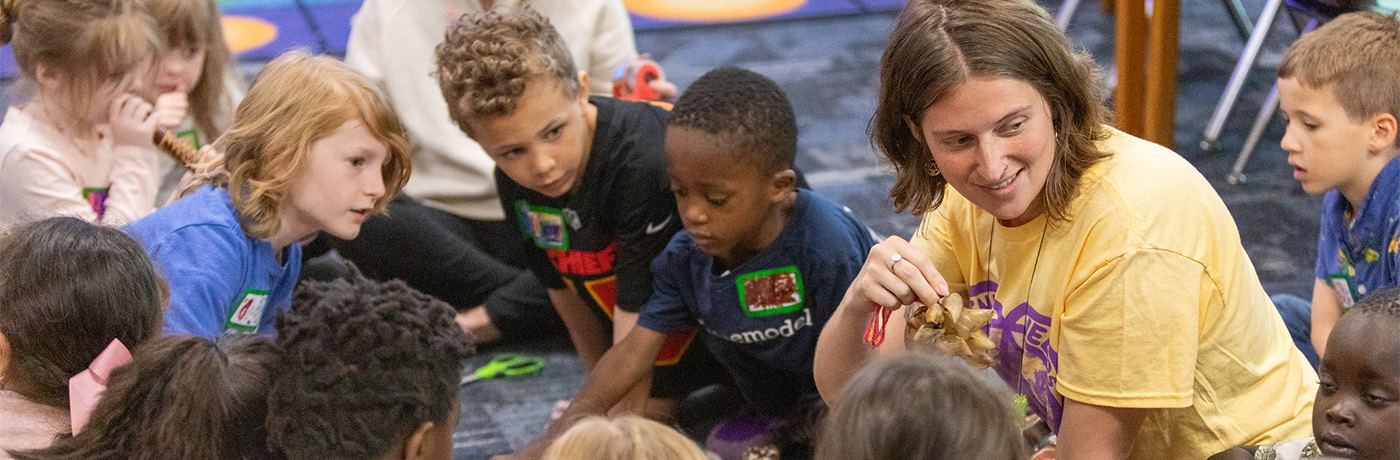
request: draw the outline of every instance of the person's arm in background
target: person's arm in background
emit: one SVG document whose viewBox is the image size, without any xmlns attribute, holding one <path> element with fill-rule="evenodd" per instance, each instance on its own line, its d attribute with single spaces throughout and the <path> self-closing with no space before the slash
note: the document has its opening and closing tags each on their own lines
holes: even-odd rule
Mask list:
<svg viewBox="0 0 1400 460">
<path fill-rule="evenodd" d="M 606 329 L 596 315 L 589 311 L 589 306 L 575 293 L 568 289 L 551 289 L 547 290 L 550 298 L 567 329 L 571 340 L 586 371 L 590 372 L 610 346 Z"/>
<path fill-rule="evenodd" d="M 381 39 L 380 22 L 386 18 L 382 18 L 381 4 L 385 2 L 378 0 L 365 0 L 358 12 L 352 17 L 351 28 L 346 48 L 345 63 L 362 74 L 370 80 L 382 85 L 384 84 L 384 73 L 383 69 L 384 61 L 380 53 L 381 49 Z"/>
<path fill-rule="evenodd" d="M 1319 358 L 1324 354 L 1326 345 L 1332 329 L 1338 320 L 1342 312 L 1342 308 L 1336 292 L 1331 286 L 1321 279 L 1316 279 L 1313 290 L 1311 309 L 1311 340 Z"/>
<path fill-rule="evenodd" d="M 666 340 L 667 335 L 642 327 L 635 327 L 631 333 L 604 354 L 593 371 L 589 372 L 586 380 L 572 402 L 559 419 L 550 424 L 545 434 L 509 456 L 500 458 L 531 459 L 539 458 L 552 442 L 580 420 L 591 415 L 605 415 L 614 406 L 622 403 L 624 396 L 648 378 L 653 368 L 652 362 Z"/>
<path fill-rule="evenodd" d="M 615 69 L 638 55 L 633 28 L 628 14 L 622 0 L 604 0 L 598 10 L 592 37 L 589 45 L 586 65 L 581 67 L 590 73 L 590 94 L 612 95 L 612 83 Z"/>
</svg>

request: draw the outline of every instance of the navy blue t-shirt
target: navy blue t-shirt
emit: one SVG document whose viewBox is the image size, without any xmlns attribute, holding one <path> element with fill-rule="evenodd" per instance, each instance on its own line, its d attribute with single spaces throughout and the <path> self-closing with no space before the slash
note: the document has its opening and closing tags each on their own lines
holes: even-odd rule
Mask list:
<svg viewBox="0 0 1400 460">
<path fill-rule="evenodd" d="M 784 411 L 804 396 L 816 393 L 812 361 L 820 331 L 837 307 L 875 242 L 870 230 L 843 207 L 804 189 L 798 189 L 796 203 L 789 220 L 775 241 L 757 255 L 734 269 L 713 274 L 714 257 L 695 246 L 687 231 L 676 234 L 665 249 L 652 263 L 654 289 L 650 300 L 640 309 L 639 326 L 661 333 L 704 327 L 704 342 L 712 354 L 731 373 L 739 390 L 750 404 L 767 411 Z"/>
</svg>

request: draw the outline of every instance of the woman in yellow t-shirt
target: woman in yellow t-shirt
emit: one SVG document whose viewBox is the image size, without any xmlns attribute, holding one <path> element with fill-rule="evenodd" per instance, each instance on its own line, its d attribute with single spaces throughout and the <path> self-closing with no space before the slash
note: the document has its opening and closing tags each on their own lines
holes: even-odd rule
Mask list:
<svg viewBox="0 0 1400 460">
<path fill-rule="evenodd" d="M 868 321 L 879 309 L 934 302 L 954 291 L 968 297 L 970 307 L 996 311 L 986 331 L 995 343 L 994 369 L 1058 433 L 1060 459 L 1202 459 L 1229 446 L 1280 441 L 1307 436 L 1317 377 L 1298 352 L 1259 281 L 1228 210 L 1206 180 L 1175 152 L 1111 129 L 1092 59 L 1075 51 L 1045 11 L 1027 0 L 911 0 L 902 12 L 882 60 L 880 97 L 871 135 L 896 170 L 895 206 L 924 215 L 922 225 L 909 242 L 895 236 L 877 245 L 818 342 L 815 370 L 818 386 L 833 407 L 841 387 L 854 372 L 878 354 L 904 349 L 903 340 L 889 340 L 877 350 L 861 342 Z M 902 320 L 889 320 L 890 331 L 903 331 Z"/>
</svg>

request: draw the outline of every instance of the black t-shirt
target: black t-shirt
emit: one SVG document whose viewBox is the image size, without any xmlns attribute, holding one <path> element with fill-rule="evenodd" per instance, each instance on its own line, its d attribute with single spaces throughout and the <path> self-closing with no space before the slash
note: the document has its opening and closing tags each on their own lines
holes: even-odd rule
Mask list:
<svg viewBox="0 0 1400 460">
<path fill-rule="evenodd" d="M 681 227 L 667 173 L 664 143 L 667 111 L 654 105 L 594 96 L 589 101 L 598 108 L 591 150 L 580 182 L 573 191 L 554 199 L 519 185 L 497 168 L 495 176 L 507 221 L 517 223 L 529 247 L 527 265 L 548 288 L 573 290 L 599 314 L 610 319 L 614 308 L 634 313 L 649 299 L 652 287 L 650 261 L 663 250 L 670 239 Z"/>
</svg>

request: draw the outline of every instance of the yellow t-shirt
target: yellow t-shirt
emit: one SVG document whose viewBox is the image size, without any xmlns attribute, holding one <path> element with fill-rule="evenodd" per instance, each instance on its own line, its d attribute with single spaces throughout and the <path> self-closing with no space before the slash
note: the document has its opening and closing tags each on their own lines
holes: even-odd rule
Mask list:
<svg viewBox="0 0 1400 460">
<path fill-rule="evenodd" d="M 1049 223 L 1044 215 L 1019 227 L 1004 227 L 949 186 L 942 206 L 926 215 L 913 243 L 926 250 L 954 292 L 966 292 L 973 306 L 997 310 L 990 334 L 998 342 L 996 370 L 1013 390 L 1026 395 L 1033 409 L 1058 431 L 1064 399 L 1111 407 L 1153 408 L 1137 435 L 1131 459 L 1202 459 L 1232 446 L 1265 444 L 1310 436 L 1312 405 L 1318 378 L 1295 347 L 1242 246 L 1237 229 L 1224 203 L 1196 169 L 1172 151 L 1116 131 L 1100 147 L 1114 154 L 1084 174 L 1080 195 L 1070 203 L 1068 222 Z"/>
</svg>

